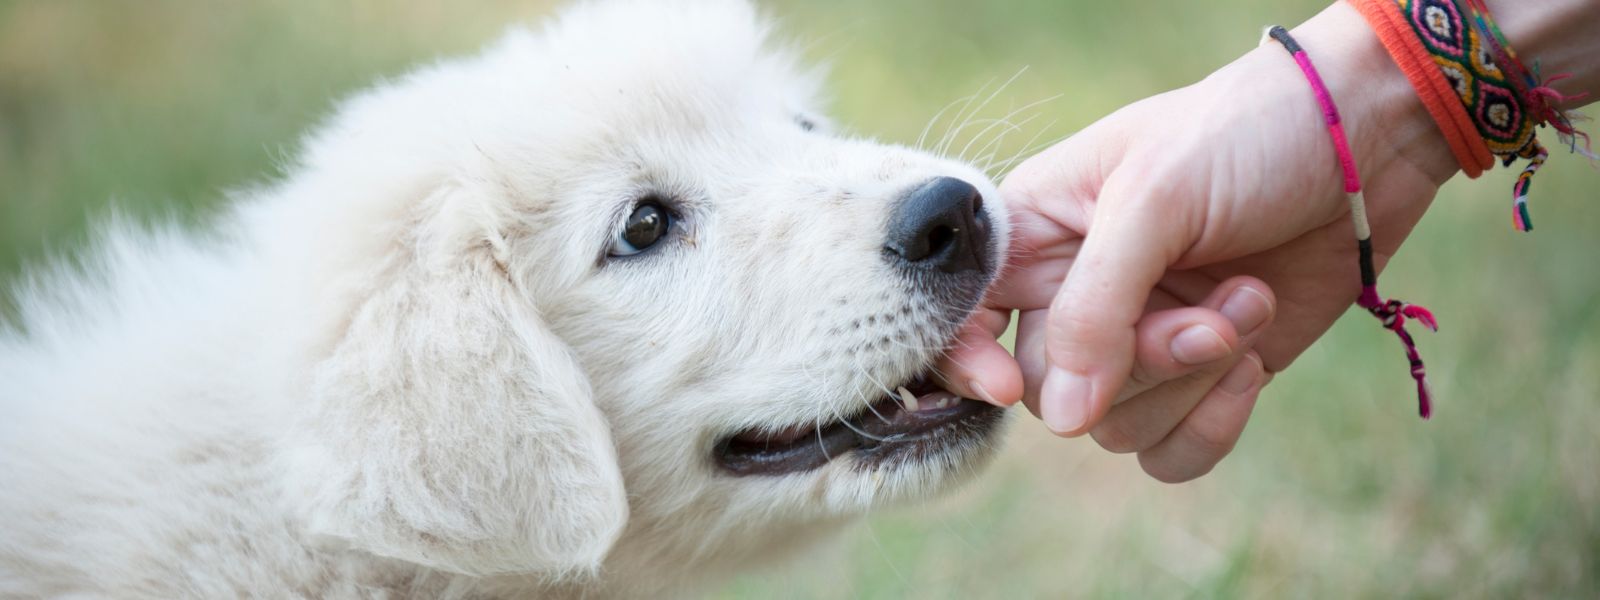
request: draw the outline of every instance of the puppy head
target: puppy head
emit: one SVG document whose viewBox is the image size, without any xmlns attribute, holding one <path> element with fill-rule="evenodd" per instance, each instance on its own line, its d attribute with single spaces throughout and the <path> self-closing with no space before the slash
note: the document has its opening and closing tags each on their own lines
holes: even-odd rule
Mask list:
<svg viewBox="0 0 1600 600">
<path fill-rule="evenodd" d="M 872 506 L 936 493 L 979 465 L 1002 417 L 998 410 L 939 391 L 927 370 L 978 302 L 1004 257 L 1008 225 L 993 184 L 978 170 L 917 151 L 835 133 L 817 111 L 815 77 L 766 44 L 765 28 L 749 5 L 734 0 L 616 1 L 578 5 L 537 33 L 513 32 L 476 59 L 441 64 L 355 99 L 310 144 L 299 174 L 284 186 L 291 221 L 305 222 L 309 314 L 305 419 L 289 445 L 292 479 L 314 530 L 374 552 L 466 574 L 591 572 L 608 555 L 616 568 L 648 574 L 766 557 Z"/>
</svg>

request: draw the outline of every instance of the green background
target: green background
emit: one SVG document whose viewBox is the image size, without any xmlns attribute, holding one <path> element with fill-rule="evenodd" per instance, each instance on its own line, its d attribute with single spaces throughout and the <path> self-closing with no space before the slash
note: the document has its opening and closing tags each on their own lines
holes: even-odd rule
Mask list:
<svg viewBox="0 0 1600 600">
<path fill-rule="evenodd" d="M 1600 594 L 1600 322 L 1599 172 L 1563 153 L 1540 176 L 1533 201 L 1537 235 L 1513 232 L 1507 206 L 1513 170 L 1450 183 L 1386 276 L 1389 292 L 1430 305 L 1444 329 L 1420 339 L 1440 399 L 1433 422 L 1415 419 L 1412 386 L 1394 338 L 1353 312 L 1265 392 L 1240 446 L 1214 473 L 1194 483 L 1169 487 L 1145 477 L 1132 457 L 1106 454 L 1088 440 L 1054 440 L 1032 418 L 1021 419 L 999 464 L 963 492 L 928 506 L 881 512 L 797 568 L 747 576 L 719 594 L 726 598 L 971 597 L 1595 597 Z M 550 9 L 544 2 L 271 2 L 0 0 L 0 279 L 12 282 L 24 266 L 73 251 L 90 221 L 116 210 L 145 219 L 201 220 L 234 188 L 273 177 L 299 135 L 329 109 L 332 100 L 423 59 L 470 51 L 511 21 L 535 18 Z M 1028 68 L 984 112 L 993 119 L 1034 101 L 1057 97 L 1019 115 L 1037 117 L 1004 144 L 1003 158 L 1032 138 L 1057 139 L 1136 99 L 1192 82 L 1256 44 L 1261 26 L 1309 19 L 1324 3 L 1304 0 L 1127 1 L 791 0 L 766 4 L 813 59 L 833 63 L 834 114 L 847 130 L 911 143 L 939 108 Z"/>
</svg>

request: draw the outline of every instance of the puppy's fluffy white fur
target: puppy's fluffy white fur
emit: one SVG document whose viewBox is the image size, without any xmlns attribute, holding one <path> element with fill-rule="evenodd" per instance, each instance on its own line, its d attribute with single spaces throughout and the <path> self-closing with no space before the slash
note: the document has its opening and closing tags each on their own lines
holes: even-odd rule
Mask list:
<svg viewBox="0 0 1600 600">
<path fill-rule="evenodd" d="M 736 478 L 717 474 L 706 453 L 719 434 L 860 412 L 889 383 L 925 369 L 964 315 L 897 277 L 882 256 L 884 224 L 897 196 L 934 176 L 962 177 L 992 199 L 996 192 L 981 172 L 916 151 L 802 128 L 796 118 L 812 120 L 816 78 L 765 44 L 765 27 L 750 6 L 736 0 L 622 1 L 578 4 L 537 31 L 514 30 L 479 55 L 426 67 L 350 99 L 308 141 L 282 181 L 241 195 L 209 234 L 105 226 L 79 269 L 37 270 L 16 292 L 23 314 L 0 342 L 0 597 L 650 596 L 688 589 L 790 552 L 873 506 L 923 498 L 975 470 L 989 451 L 966 447 L 923 461 L 863 468 L 846 457 L 807 474 Z M 644 196 L 672 198 L 678 218 L 670 238 L 644 256 L 604 259 L 628 211 Z M 1004 240 L 1004 211 L 993 200 L 985 207 Z"/>
</svg>

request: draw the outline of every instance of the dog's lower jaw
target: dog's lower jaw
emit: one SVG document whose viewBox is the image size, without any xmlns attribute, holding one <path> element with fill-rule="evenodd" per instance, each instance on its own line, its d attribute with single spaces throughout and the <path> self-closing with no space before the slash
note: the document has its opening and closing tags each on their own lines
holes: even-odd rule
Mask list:
<svg viewBox="0 0 1600 600">
<path fill-rule="evenodd" d="M 716 519 L 727 505 L 708 501 L 665 514 L 634 514 L 626 531 L 599 570 L 590 576 L 552 582 L 531 590 L 526 576 L 492 583 L 485 589 L 511 596 L 532 594 L 537 597 L 570 598 L 698 597 L 716 591 L 737 576 L 803 563 L 804 556 L 839 538 L 868 514 L 916 506 L 953 491 L 977 477 L 994 459 L 1012 411 L 1005 411 L 990 432 L 955 444 L 937 455 L 910 461 L 895 461 L 866 465 L 854 456 L 844 456 L 816 472 L 795 476 L 809 481 L 805 506 L 786 518 L 742 528 Z M 668 540 L 651 535 L 669 527 L 708 532 L 705 538 Z"/>
</svg>

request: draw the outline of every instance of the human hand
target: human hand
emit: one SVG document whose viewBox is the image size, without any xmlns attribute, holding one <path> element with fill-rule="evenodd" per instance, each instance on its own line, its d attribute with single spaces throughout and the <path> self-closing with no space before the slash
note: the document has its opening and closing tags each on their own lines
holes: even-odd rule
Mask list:
<svg viewBox="0 0 1600 600">
<path fill-rule="evenodd" d="M 1059 436 L 1090 434 L 1109 451 L 1138 453 L 1144 470 L 1162 481 L 1182 481 L 1203 475 L 1228 453 L 1244 428 L 1260 389 L 1311 344 L 1352 304 L 1360 289 L 1354 240 L 1336 158 L 1316 103 L 1302 75 L 1280 47 L 1253 51 L 1199 83 L 1130 105 L 1019 166 L 1000 187 L 1015 219 L 1015 251 L 987 304 L 941 368 L 954 386 L 1003 404 L 1021 400 Z M 1456 166 L 1442 139 L 1406 81 L 1355 11 L 1340 2 L 1294 32 L 1315 59 L 1343 113 L 1364 180 L 1378 266 L 1394 253 Z M 1011 308 L 1020 311 L 1016 350 L 1022 381 L 1000 359 L 994 338 Z"/>
</svg>

